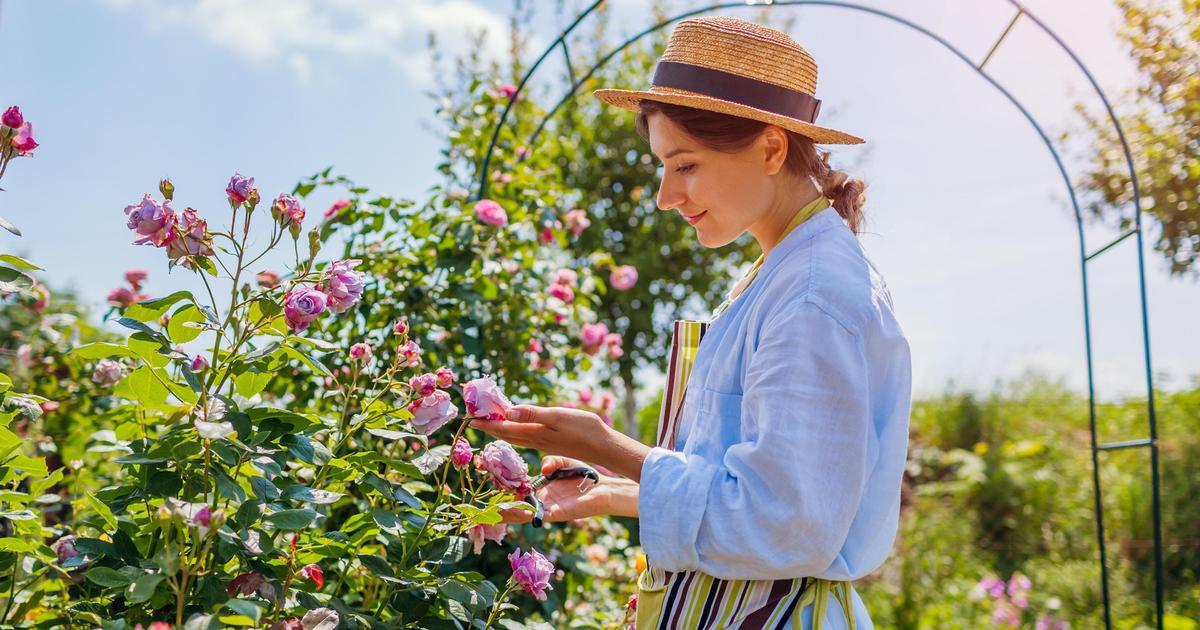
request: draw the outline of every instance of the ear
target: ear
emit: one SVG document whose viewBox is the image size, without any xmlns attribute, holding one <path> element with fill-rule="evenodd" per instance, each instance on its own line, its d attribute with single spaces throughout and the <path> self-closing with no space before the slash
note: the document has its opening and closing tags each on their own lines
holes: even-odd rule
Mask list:
<svg viewBox="0 0 1200 630">
<path fill-rule="evenodd" d="M 765 173 L 769 175 L 775 175 L 782 170 L 789 147 L 787 135 L 781 128 L 769 124 L 764 129 L 760 137 Z"/>
</svg>

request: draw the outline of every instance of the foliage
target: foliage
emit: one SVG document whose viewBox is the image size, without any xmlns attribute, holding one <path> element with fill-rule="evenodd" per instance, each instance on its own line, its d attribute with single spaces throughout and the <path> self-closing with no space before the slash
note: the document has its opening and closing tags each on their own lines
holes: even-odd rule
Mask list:
<svg viewBox="0 0 1200 630">
<path fill-rule="evenodd" d="M 1200 2 L 1189 0 L 1167 3 L 1156 0 L 1117 0 L 1123 19 L 1118 36 L 1126 45 L 1138 68 L 1138 86 L 1114 105 L 1138 172 L 1142 207 L 1160 229 L 1154 248 L 1166 258 L 1172 274 L 1196 276 L 1196 263 L 1200 250 L 1200 141 Z M 1122 231 L 1133 227 L 1133 189 L 1123 148 L 1106 112 L 1092 113 L 1083 103 L 1075 106 L 1086 126 L 1088 170 L 1081 183 L 1092 215 L 1117 225 Z"/>
</svg>

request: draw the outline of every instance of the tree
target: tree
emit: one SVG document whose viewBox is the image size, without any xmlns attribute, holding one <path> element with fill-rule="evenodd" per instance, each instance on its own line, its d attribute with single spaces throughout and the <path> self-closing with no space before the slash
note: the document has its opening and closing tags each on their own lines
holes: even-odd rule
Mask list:
<svg viewBox="0 0 1200 630">
<path fill-rule="evenodd" d="M 1139 85 L 1115 104 L 1116 109 L 1128 111 L 1119 118 L 1139 173 L 1142 208 L 1161 227 L 1154 247 L 1168 262 L 1171 275 L 1198 276 L 1197 259 L 1200 254 L 1200 149 L 1200 0 L 1180 0 L 1174 8 L 1158 0 L 1117 0 L 1124 22 L 1117 35 L 1127 45 L 1139 71 Z M 1089 148 L 1090 162 L 1081 187 L 1091 194 L 1087 208 L 1092 217 L 1115 224 L 1123 230 L 1133 227 L 1133 190 L 1120 141 L 1106 113 L 1092 113 L 1081 103 L 1074 106 L 1094 138 Z"/>
</svg>

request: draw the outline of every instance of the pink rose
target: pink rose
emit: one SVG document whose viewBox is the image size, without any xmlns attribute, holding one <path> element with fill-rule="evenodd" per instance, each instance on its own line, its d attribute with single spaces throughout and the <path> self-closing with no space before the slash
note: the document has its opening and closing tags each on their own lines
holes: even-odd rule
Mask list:
<svg viewBox="0 0 1200 630">
<path fill-rule="evenodd" d="M 262 270 L 256 275 L 256 279 L 258 286 L 264 289 L 271 289 L 279 285 L 281 277 L 277 272 L 270 270 Z"/>
<path fill-rule="evenodd" d="M 610 283 L 616 290 L 626 290 L 630 289 L 635 285 L 638 278 L 638 273 L 636 268 L 631 265 L 621 265 L 613 268 L 610 274 Z"/>
<path fill-rule="evenodd" d="M 497 202 L 485 199 L 480 201 L 475 205 L 474 210 L 475 217 L 484 223 L 490 225 L 497 227 L 502 227 L 506 225 L 508 221 L 506 212 Z"/>
<path fill-rule="evenodd" d="M 541 353 L 544 348 L 542 343 L 540 339 L 536 338 L 530 338 L 528 345 L 528 352 L 535 353 Z"/>
<path fill-rule="evenodd" d="M 19 346 L 16 351 L 16 355 L 19 365 L 26 368 L 32 367 L 35 363 L 33 356 L 32 347 L 27 343 L 26 343 Z"/>
<path fill-rule="evenodd" d="M 550 584 L 550 577 L 556 572 L 553 564 L 541 554 L 534 549 L 523 555 L 520 549 L 516 549 L 508 557 L 515 581 L 528 593 L 532 595 L 539 601 L 544 601 L 547 597 L 545 591 L 553 588 Z"/>
<path fill-rule="evenodd" d="M 147 193 L 140 203 L 128 206 L 123 210 L 128 217 L 127 227 L 138 235 L 133 244 L 152 244 L 157 247 L 162 247 L 175 238 L 174 227 L 178 219 L 169 200 L 160 204 Z"/>
<path fill-rule="evenodd" d="M 131 288 L 122 286 L 112 289 L 108 294 L 106 299 L 109 304 L 115 307 L 124 308 L 128 307 L 137 301 L 137 295 Z"/>
<path fill-rule="evenodd" d="M 184 266 L 190 268 L 191 263 L 185 259 L 190 256 L 210 256 L 215 253 L 212 247 L 212 238 L 207 231 L 207 224 L 205 220 L 200 218 L 194 209 L 188 208 L 182 213 L 183 235 L 176 234 L 167 245 L 167 253 L 169 258 L 177 263 L 182 260 Z"/>
<path fill-rule="evenodd" d="M 437 387 L 448 388 L 454 383 L 454 373 L 448 367 L 441 367 L 436 372 Z"/>
<path fill-rule="evenodd" d="M 597 323 L 593 324 L 583 324 L 581 331 L 581 340 L 585 351 L 592 355 L 599 348 L 608 332 L 607 326 L 603 323 Z"/>
<path fill-rule="evenodd" d="M 539 238 L 538 236 L 539 243 L 544 245 L 552 242 L 554 238 L 554 234 L 552 229 L 548 227 L 543 227 L 539 233 Z"/>
<path fill-rule="evenodd" d="M 148 270 L 141 268 L 133 268 L 126 270 L 124 276 L 125 280 L 131 284 L 134 289 L 140 289 L 141 285 L 148 277 Z"/>
<path fill-rule="evenodd" d="M 43 284 L 37 283 L 32 286 L 31 290 L 38 295 L 37 297 L 30 307 L 34 312 L 43 312 L 48 305 L 50 297 L 50 292 Z"/>
<path fill-rule="evenodd" d="M 573 301 L 574 295 L 573 290 L 569 286 L 562 284 L 554 283 L 549 286 L 549 294 L 554 297 L 566 303 Z"/>
<path fill-rule="evenodd" d="M 284 295 L 284 309 L 287 325 L 293 332 L 301 332 L 307 329 L 312 321 L 327 309 L 328 297 L 322 291 L 309 287 L 303 287 Z"/>
<path fill-rule="evenodd" d="M 517 95 L 519 89 L 515 86 L 510 84 L 502 84 L 493 89 L 493 95 L 497 97 L 502 97 L 506 99 L 513 99 L 513 97 Z"/>
<path fill-rule="evenodd" d="M 324 218 L 330 218 L 340 213 L 342 210 L 351 205 L 350 201 L 345 199 L 341 199 L 334 202 L 324 213 Z"/>
<path fill-rule="evenodd" d="M 373 355 L 371 348 L 366 343 L 357 343 L 352 345 L 349 351 L 349 357 L 354 361 L 361 363 L 366 363 L 370 361 Z"/>
<path fill-rule="evenodd" d="M 528 495 L 531 490 L 527 463 L 508 443 L 502 440 L 498 440 L 485 445 L 480 454 L 484 470 L 489 474 L 492 481 L 499 489 L 513 491 L 519 498 Z"/>
<path fill-rule="evenodd" d="M 209 363 L 207 359 L 204 355 L 196 355 L 190 364 L 191 372 L 198 374 L 204 372 L 209 368 Z"/>
<path fill-rule="evenodd" d="M 324 583 L 324 578 L 323 571 L 319 565 L 315 564 L 308 564 L 301 568 L 300 574 L 310 579 L 315 583 L 318 590 L 322 588 Z"/>
<path fill-rule="evenodd" d="M 343 313 L 360 300 L 363 291 L 364 276 L 361 272 L 353 271 L 354 267 L 362 262 L 357 259 L 334 261 L 326 271 L 321 289 L 329 297 L 329 310 L 334 313 Z"/>
<path fill-rule="evenodd" d="M 585 229 L 591 225 L 591 221 L 587 217 L 586 211 L 581 209 L 575 209 L 568 212 L 564 218 L 567 228 L 577 238 Z"/>
<path fill-rule="evenodd" d="M 289 194 L 279 194 L 273 203 L 271 212 L 275 213 L 280 223 L 285 227 L 294 224 L 300 224 L 303 220 L 305 216 L 305 210 L 299 201 L 293 196 Z"/>
<path fill-rule="evenodd" d="M 412 401 L 407 408 L 413 415 L 411 421 L 416 431 L 424 435 L 429 435 L 448 422 L 456 417 L 458 413 L 457 407 L 451 403 L 450 395 L 446 392 L 441 390 L 435 390 L 432 394 Z"/>
<path fill-rule="evenodd" d="M 396 321 L 392 328 L 394 334 L 399 335 L 407 335 L 409 329 L 409 325 L 406 319 L 403 319 Z"/>
<path fill-rule="evenodd" d="M 455 467 L 462 468 L 470 464 L 473 458 L 473 450 L 470 444 L 465 438 L 459 437 L 454 444 L 451 453 L 451 461 Z"/>
<path fill-rule="evenodd" d="M 415 341 L 410 340 L 398 349 L 401 355 L 400 367 L 416 367 L 420 365 L 421 361 L 421 349 Z"/>
<path fill-rule="evenodd" d="M 466 405 L 467 415 L 472 418 L 484 419 L 495 421 L 504 420 L 506 411 L 513 405 L 500 390 L 496 382 L 488 375 L 468 382 L 463 388 L 463 399 Z"/>
<path fill-rule="evenodd" d="M 74 535 L 65 535 L 56 540 L 50 547 L 56 553 L 59 565 L 62 565 L 72 558 L 76 558 L 80 556 L 74 545 L 78 537 Z"/>
<path fill-rule="evenodd" d="M 557 271 L 555 277 L 554 282 L 560 284 L 572 287 L 576 286 L 578 275 L 576 271 L 568 268 L 564 268 Z"/>
<path fill-rule="evenodd" d="M 60 408 L 60 403 L 52 400 L 48 400 L 39 404 L 41 409 L 44 414 L 48 414 L 52 413 L 56 411 Z"/>
<path fill-rule="evenodd" d="M 39 145 L 33 138 L 32 124 L 28 122 L 25 122 L 17 128 L 17 131 L 10 141 L 11 145 L 18 150 L 18 155 L 21 156 L 31 155 L 31 151 Z"/>
<path fill-rule="evenodd" d="M 254 186 L 254 178 L 248 178 L 240 174 L 235 172 L 228 184 L 226 189 L 227 197 L 232 205 L 236 205 L 244 203 L 253 196 L 257 196 L 257 192 Z"/>
<path fill-rule="evenodd" d="M 590 389 L 586 387 L 580 391 L 579 396 L 580 403 L 585 405 L 589 405 L 593 398 L 593 394 Z"/>
<path fill-rule="evenodd" d="M 599 406 L 603 411 L 611 411 L 615 403 L 615 396 L 610 392 L 606 391 L 601 394 Z"/>
<path fill-rule="evenodd" d="M 485 541 L 490 540 L 498 544 L 502 542 L 507 530 L 507 525 L 503 523 L 493 525 L 481 524 L 473 526 L 467 530 L 467 536 L 473 545 L 473 550 L 476 555 L 480 554 L 485 544 Z"/>
<path fill-rule="evenodd" d="M 13 128 L 17 128 L 22 126 L 24 122 L 24 118 L 18 106 L 11 106 L 5 110 L 0 120 L 4 125 Z"/>
<path fill-rule="evenodd" d="M 100 360 L 95 367 L 92 376 L 92 380 L 102 387 L 108 387 L 114 385 L 124 377 L 126 369 L 124 365 L 113 359 L 106 358 Z"/>
<path fill-rule="evenodd" d="M 430 373 L 424 373 L 410 379 L 409 384 L 416 394 L 423 397 L 433 394 L 438 386 L 438 380 L 437 375 Z"/>
<path fill-rule="evenodd" d="M 514 151 L 514 156 L 519 159 L 527 157 L 530 155 L 530 151 L 528 147 L 524 146 L 518 146 Z"/>
</svg>

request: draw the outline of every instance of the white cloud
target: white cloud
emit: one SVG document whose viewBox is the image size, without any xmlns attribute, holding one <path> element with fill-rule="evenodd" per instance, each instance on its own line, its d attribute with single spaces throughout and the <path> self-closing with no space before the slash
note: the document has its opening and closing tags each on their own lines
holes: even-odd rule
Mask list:
<svg viewBox="0 0 1200 630">
<path fill-rule="evenodd" d="M 384 59 L 407 76 L 409 80 L 426 87 L 432 79 L 427 51 L 427 34 L 434 33 L 442 50 L 451 58 L 467 49 L 471 40 L 468 35 L 487 29 L 481 54 L 485 60 L 506 60 L 508 53 L 507 18 L 467 0 L 450 0 L 436 3 L 400 2 L 392 0 L 187 0 L 169 3 L 152 0 L 103 0 L 111 9 L 142 14 L 151 28 L 192 28 L 217 45 L 247 59 L 262 63 L 277 62 L 289 65 L 299 81 L 306 81 L 313 71 L 312 60 L 323 55 Z"/>
</svg>

